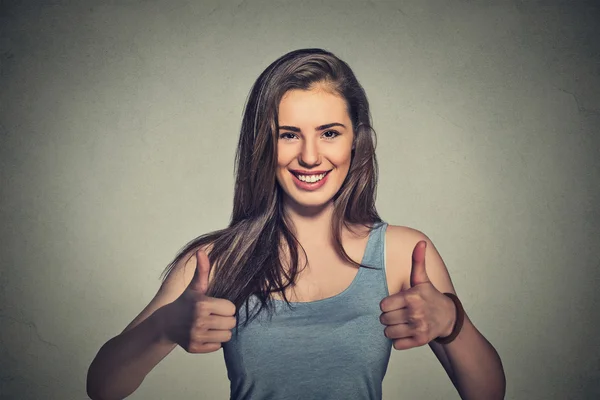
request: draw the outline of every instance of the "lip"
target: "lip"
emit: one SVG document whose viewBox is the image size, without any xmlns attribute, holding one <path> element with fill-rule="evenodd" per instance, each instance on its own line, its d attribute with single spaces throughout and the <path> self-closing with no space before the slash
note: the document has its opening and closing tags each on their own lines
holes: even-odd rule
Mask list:
<svg viewBox="0 0 600 400">
<path fill-rule="evenodd" d="M 309 176 L 313 175 L 317 175 L 330 172 L 332 170 L 313 170 L 309 171 L 305 170 L 291 170 L 289 171 L 296 175 L 305 175 Z"/>
<path fill-rule="evenodd" d="M 299 174 L 304 175 L 313 175 L 325 173 L 326 175 L 320 181 L 313 183 L 309 183 L 301 181 L 296 175 L 297 170 L 290 170 L 293 180 L 297 188 L 306 191 L 313 191 L 318 189 L 323 186 L 326 182 L 328 178 L 330 171 L 309 171 L 312 173 L 306 173 L 306 171 L 298 172 Z"/>
</svg>

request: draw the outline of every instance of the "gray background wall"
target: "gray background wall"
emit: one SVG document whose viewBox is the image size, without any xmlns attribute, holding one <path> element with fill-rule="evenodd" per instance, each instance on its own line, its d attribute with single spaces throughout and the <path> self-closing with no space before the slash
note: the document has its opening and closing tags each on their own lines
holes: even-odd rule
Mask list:
<svg viewBox="0 0 600 400">
<path fill-rule="evenodd" d="M 379 144 L 380 177 L 377 206 L 387 222 L 415 227 L 429 234 L 444 258 L 458 292 L 473 322 L 500 352 L 508 378 L 508 399 L 587 399 L 600 397 L 599 302 L 600 164 L 598 130 L 600 126 L 600 8 L 592 2 L 560 1 L 301 1 L 36 1 L 1 1 L 0 85 L 0 397 L 8 399 L 83 399 L 87 368 L 102 343 L 118 333 L 147 304 L 159 286 L 159 273 L 188 239 L 227 225 L 232 203 L 234 150 L 245 98 L 255 78 L 272 60 L 293 49 L 318 46 L 333 51 L 352 66 L 370 98 Z M 228 383 L 221 353 L 193 356 L 177 348 L 148 377 L 131 399 L 227 398 Z M 425 347 L 394 353 L 384 385 L 385 399 L 459 398 L 429 349 Z"/>
</svg>

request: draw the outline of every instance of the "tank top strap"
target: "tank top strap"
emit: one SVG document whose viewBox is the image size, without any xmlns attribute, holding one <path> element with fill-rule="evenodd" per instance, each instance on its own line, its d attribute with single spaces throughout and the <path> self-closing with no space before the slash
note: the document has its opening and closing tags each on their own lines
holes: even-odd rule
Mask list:
<svg viewBox="0 0 600 400">
<path fill-rule="evenodd" d="M 363 265 L 374 267 L 379 269 L 384 267 L 385 256 L 384 252 L 385 240 L 385 233 L 388 224 L 385 222 L 375 223 L 372 229 L 363 259 Z"/>
<path fill-rule="evenodd" d="M 359 289 L 364 292 L 372 294 L 376 296 L 384 296 L 380 299 L 388 295 L 388 291 L 387 280 L 385 270 L 385 234 L 388 224 L 385 222 L 381 222 L 373 226 L 361 264 L 366 267 L 361 267 L 355 283 L 359 286 L 368 286 L 367 290 Z"/>
</svg>

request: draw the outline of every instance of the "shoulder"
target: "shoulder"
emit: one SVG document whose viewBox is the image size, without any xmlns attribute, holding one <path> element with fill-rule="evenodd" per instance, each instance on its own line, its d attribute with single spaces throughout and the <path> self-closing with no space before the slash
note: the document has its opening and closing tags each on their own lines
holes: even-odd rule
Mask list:
<svg viewBox="0 0 600 400">
<path fill-rule="evenodd" d="M 196 270 L 197 264 L 197 257 L 196 255 L 198 251 L 204 251 L 208 256 L 212 248 L 212 244 L 209 244 L 193 248 L 184 253 L 175 264 L 172 265 L 165 277 L 160 289 L 160 292 L 167 293 L 181 293 L 188 286 L 192 279 Z M 209 279 L 212 278 L 212 267 Z"/>
<path fill-rule="evenodd" d="M 139 315 L 127 326 L 123 332 L 128 331 L 143 321 L 160 308 L 176 300 L 185 290 L 193 278 L 196 267 L 196 248 L 187 252 L 180 257 L 176 263 L 172 264 L 167 272 L 160 288 L 154 297 Z"/>
<path fill-rule="evenodd" d="M 389 287 L 391 292 L 399 290 L 407 290 L 410 286 L 410 274 L 412 267 L 412 254 L 415 247 L 421 240 L 427 242 L 426 262 L 428 267 L 428 272 L 431 268 L 435 275 L 439 271 L 447 274 L 446 268 L 440 256 L 431 240 L 426 234 L 417 229 L 406 226 L 394 225 L 388 225 L 386 232 L 386 268 Z"/>
<path fill-rule="evenodd" d="M 399 243 L 401 242 L 405 243 L 410 242 L 418 243 L 418 241 L 423 240 L 429 240 L 427 236 L 422 232 L 416 229 L 409 227 L 405 226 L 395 225 L 388 224 L 386 232 L 386 237 L 389 239 Z"/>
<path fill-rule="evenodd" d="M 389 224 L 387 227 L 385 236 L 386 260 L 386 274 L 390 293 L 395 293 L 401 290 L 409 289 L 410 275 L 412 264 L 412 253 L 417 243 L 422 240 L 430 241 L 422 231 L 409 227 Z"/>
<path fill-rule="evenodd" d="M 427 242 L 426 259 L 426 267 L 435 286 L 441 286 L 447 291 L 453 290 L 446 267 L 442 259 L 435 246 L 427 235 L 421 231 L 407 226 L 388 225 L 386 232 L 386 270 L 390 294 L 400 290 L 407 290 L 410 286 L 410 275 L 412 267 L 412 255 L 416 245 L 421 241 Z"/>
</svg>

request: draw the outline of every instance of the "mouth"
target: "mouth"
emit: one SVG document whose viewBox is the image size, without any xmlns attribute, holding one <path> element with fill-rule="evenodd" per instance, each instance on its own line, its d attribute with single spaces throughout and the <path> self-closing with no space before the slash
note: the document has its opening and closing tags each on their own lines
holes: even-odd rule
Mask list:
<svg viewBox="0 0 600 400">
<path fill-rule="evenodd" d="M 317 183 L 323 180 L 328 174 L 332 170 L 324 171 L 307 171 L 293 170 L 289 170 L 299 181 L 308 184 L 312 184 Z"/>
</svg>

